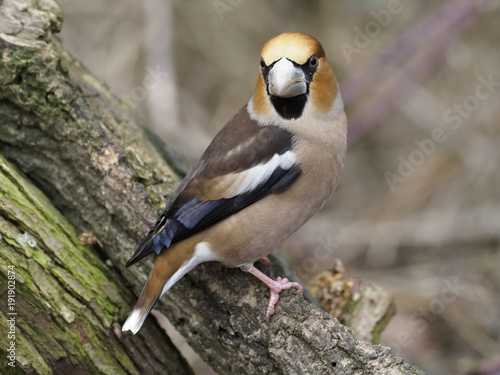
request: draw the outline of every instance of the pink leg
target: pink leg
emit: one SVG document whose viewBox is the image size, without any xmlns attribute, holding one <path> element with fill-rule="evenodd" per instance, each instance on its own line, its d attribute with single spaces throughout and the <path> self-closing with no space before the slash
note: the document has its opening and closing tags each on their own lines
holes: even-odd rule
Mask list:
<svg viewBox="0 0 500 375">
<path fill-rule="evenodd" d="M 292 288 L 296 288 L 302 294 L 303 288 L 299 283 L 295 282 L 291 282 L 286 278 L 278 277 L 276 281 L 272 279 L 253 266 L 247 271 L 258 278 L 265 284 L 269 287 L 271 292 L 271 296 L 267 307 L 266 320 L 269 324 L 269 317 L 274 314 L 274 307 L 278 300 L 280 292 L 284 290 Z"/>
<path fill-rule="evenodd" d="M 264 264 L 271 264 L 271 260 L 270 262 L 269 258 L 265 257 L 263 257 L 259 259 L 260 262 Z"/>
</svg>

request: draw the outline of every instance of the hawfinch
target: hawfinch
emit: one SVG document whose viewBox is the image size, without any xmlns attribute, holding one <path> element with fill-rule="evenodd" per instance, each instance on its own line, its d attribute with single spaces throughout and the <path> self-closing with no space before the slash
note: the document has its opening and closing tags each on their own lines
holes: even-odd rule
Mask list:
<svg viewBox="0 0 500 375">
<path fill-rule="evenodd" d="M 146 284 L 135 307 L 123 326 L 123 331 L 138 332 L 155 302 L 181 278 L 201 262 L 217 261 L 228 267 L 238 267 L 262 280 L 271 289 L 271 298 L 268 304 L 266 318 L 272 316 L 280 291 L 293 287 L 302 291 L 300 284 L 279 278 L 275 281 L 254 267 L 254 263 L 263 258 L 299 228 L 324 205 L 338 182 L 346 150 L 347 123 L 337 82 L 320 43 L 312 37 L 299 33 L 283 33 L 269 40 L 261 50 L 260 69 L 253 97 L 218 133 L 196 164 L 181 182 L 170 198 L 162 215 L 127 263 L 127 267 L 150 254 L 155 253 L 154 263 Z"/>
</svg>

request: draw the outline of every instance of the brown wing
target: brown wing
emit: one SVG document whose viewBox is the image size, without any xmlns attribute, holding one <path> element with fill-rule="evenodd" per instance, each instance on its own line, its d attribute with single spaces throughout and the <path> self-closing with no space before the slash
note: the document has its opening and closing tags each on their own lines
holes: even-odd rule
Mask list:
<svg viewBox="0 0 500 375">
<path fill-rule="evenodd" d="M 237 212 L 269 194 L 281 192 L 290 186 L 300 174 L 300 169 L 295 162 L 295 156 L 291 150 L 293 145 L 293 138 L 292 134 L 276 126 L 260 126 L 250 118 L 245 106 L 221 129 L 198 162 L 183 180 L 170 199 L 163 214 L 127 263 L 127 267 L 153 252 L 159 254 L 162 249 L 199 231 Z"/>
</svg>

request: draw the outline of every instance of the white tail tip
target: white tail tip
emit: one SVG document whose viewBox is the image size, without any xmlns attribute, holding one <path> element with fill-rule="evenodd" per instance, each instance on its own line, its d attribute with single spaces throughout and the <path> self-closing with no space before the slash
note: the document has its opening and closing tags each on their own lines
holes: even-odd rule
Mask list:
<svg viewBox="0 0 500 375">
<path fill-rule="evenodd" d="M 127 331 L 131 331 L 134 335 L 135 334 L 139 331 L 143 324 L 147 315 L 148 314 L 141 314 L 141 309 L 134 309 L 125 322 L 122 328 L 123 332 Z"/>
</svg>

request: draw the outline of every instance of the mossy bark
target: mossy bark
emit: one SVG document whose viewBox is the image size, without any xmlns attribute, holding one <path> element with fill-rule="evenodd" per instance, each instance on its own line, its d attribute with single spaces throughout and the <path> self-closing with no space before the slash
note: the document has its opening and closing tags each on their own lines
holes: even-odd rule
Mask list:
<svg viewBox="0 0 500 375">
<path fill-rule="evenodd" d="M 68 221 L 80 231 L 92 231 L 103 245 L 99 256 L 115 265 L 109 269 L 98 265 L 97 257 L 89 260 L 103 274 L 90 274 L 82 281 L 61 290 L 63 306 L 87 309 L 96 306 L 96 319 L 105 329 L 87 335 L 127 342 L 122 350 L 137 359 L 146 351 L 152 350 L 155 358 L 168 345 L 165 337 L 146 342 L 140 337 L 119 334 L 118 328 L 126 316 L 121 313 L 134 305 L 123 283 L 113 291 L 106 283 L 125 280 L 136 293 L 141 290 L 150 268 L 150 259 L 128 269 L 124 268 L 125 261 L 153 223 L 178 181 L 175 171 L 177 163 L 172 151 L 148 133 L 129 109 L 62 47 L 50 34 L 61 26 L 58 9 L 51 0 L 32 1 L 22 10 L 12 5 L 15 1 L 5 0 L 0 4 L 3 14 L 9 12 L 10 21 L 25 17 L 31 6 L 30 19 L 40 16 L 43 31 L 25 36 L 12 26 L 10 33 L 0 30 L 0 152 L 26 174 L 47 196 Z M 226 269 L 218 264 L 205 264 L 192 271 L 167 293 L 157 306 L 207 363 L 221 374 L 386 374 L 422 374 L 422 372 L 392 355 L 387 348 L 358 341 L 348 329 L 292 291 L 284 292 L 269 326 L 263 320 L 268 297 L 268 289 L 252 276 L 235 269 Z M 49 243 L 43 253 L 43 259 L 25 272 L 27 280 L 33 279 L 32 270 L 42 279 L 51 275 L 59 283 L 68 275 L 74 275 L 83 264 L 59 261 L 60 252 Z M 68 323 L 63 314 L 56 321 L 58 330 L 64 331 Z M 265 273 L 281 274 L 282 268 L 265 266 Z M 28 257 L 24 246 L 19 252 L 19 262 L 27 262 Z M 149 318 L 145 326 L 145 332 L 151 332 L 153 319 Z M 29 286 L 20 282 L 19 288 L 29 294 Z M 32 333 L 37 336 L 40 329 L 35 321 Z M 46 309 L 60 312 L 62 307 L 54 305 Z M 51 267 L 57 263 L 58 269 L 54 275 Z M 27 335 L 27 343 L 38 339 Z M 103 308 L 96 302 L 106 299 Z M 49 335 L 47 346 L 55 342 Z M 68 232 L 68 238 L 74 238 L 75 232 Z M 21 30 L 26 22 L 18 21 Z M 47 362 L 42 355 L 36 360 Z"/>
<path fill-rule="evenodd" d="M 9 332 L 13 326 L 11 338 L 7 340 L 2 337 L 0 348 L 2 373 L 20 374 L 24 373 L 53 374 L 65 373 L 92 374 L 136 374 L 145 373 L 190 374 L 189 367 L 166 336 L 159 333 L 159 327 L 148 326 L 135 341 L 121 334 L 118 320 L 134 301 L 135 296 L 112 266 L 107 266 L 92 248 L 85 247 L 78 242 L 78 234 L 68 221 L 55 209 L 44 195 L 0 155 L 0 257 L 1 261 L 0 280 L 0 323 L 3 332 Z M 6 360 L 11 343 L 14 342 L 15 359 Z M 7 324 L 8 320 L 16 324 Z"/>
</svg>

